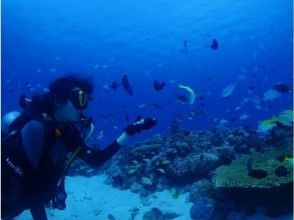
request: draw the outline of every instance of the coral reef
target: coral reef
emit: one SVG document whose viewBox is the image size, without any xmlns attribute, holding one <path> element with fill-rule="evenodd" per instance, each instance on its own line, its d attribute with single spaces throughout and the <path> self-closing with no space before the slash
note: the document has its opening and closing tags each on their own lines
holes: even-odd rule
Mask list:
<svg viewBox="0 0 294 220">
<path fill-rule="evenodd" d="M 214 211 L 215 205 L 213 200 L 207 197 L 202 197 L 193 203 L 193 205 L 190 210 L 190 215 L 192 220 L 208 220 L 217 219 L 215 218 L 214 217 Z"/>
<path fill-rule="evenodd" d="M 212 186 L 211 182 L 207 179 L 202 179 L 192 184 L 190 191 L 190 200 L 191 202 L 195 202 L 201 198 L 201 197 L 209 195 L 211 191 L 212 187 Z"/>
<path fill-rule="evenodd" d="M 289 149 L 274 148 L 272 149 L 267 149 L 265 153 L 254 152 L 250 155 L 244 155 L 230 164 L 222 166 L 216 169 L 214 177 L 211 179 L 214 185 L 215 195 L 220 199 L 230 199 L 234 201 L 237 207 L 245 209 L 250 212 L 254 211 L 256 207 L 261 206 L 265 207 L 268 215 L 274 216 L 277 215 L 290 212 L 293 204 L 292 198 L 293 188 L 292 190 L 293 178 L 293 164 L 283 161 L 278 160 L 282 155 L 289 154 Z M 248 163 L 249 159 L 252 160 L 252 166 L 257 170 L 264 170 L 268 175 L 263 178 L 258 178 L 248 175 Z M 277 169 L 282 169 L 282 175 L 277 175 Z"/>
</svg>

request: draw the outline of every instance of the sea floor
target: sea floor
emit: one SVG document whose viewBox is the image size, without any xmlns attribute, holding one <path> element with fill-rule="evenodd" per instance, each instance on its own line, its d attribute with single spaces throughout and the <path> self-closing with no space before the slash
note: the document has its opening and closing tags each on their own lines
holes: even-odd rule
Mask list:
<svg viewBox="0 0 294 220">
<path fill-rule="evenodd" d="M 109 214 L 113 215 L 116 220 L 129 220 L 131 215 L 131 210 L 138 207 L 139 211 L 135 219 L 142 219 L 144 213 L 150 210 L 151 208 L 156 207 L 164 211 L 169 211 L 177 213 L 181 215 L 177 220 L 186 220 L 190 219 L 189 210 L 193 203 L 186 202 L 188 194 L 182 194 L 176 199 L 172 198 L 172 193 L 168 191 L 158 192 L 154 194 L 148 199 L 141 201 L 139 194 L 132 193 L 130 190 L 120 190 L 112 187 L 104 183 L 106 176 L 104 175 L 101 175 L 88 178 L 78 176 L 80 177 L 67 177 L 66 182 L 66 189 L 68 194 L 67 203 L 67 207 L 64 211 L 48 209 L 47 212 L 49 220 L 51 219 L 66 220 L 71 219 L 92 220 L 103 219 L 107 220 Z M 30 214 L 27 210 L 15 220 L 26 220 L 31 219 Z"/>
<path fill-rule="evenodd" d="M 167 190 L 153 194 L 150 198 L 142 200 L 138 194 L 133 193 L 129 190 L 121 190 L 114 188 L 109 185 L 105 184 L 106 175 L 100 175 L 87 178 L 81 176 L 75 177 L 67 177 L 66 182 L 66 187 L 68 195 L 67 202 L 67 207 L 64 211 L 58 210 L 47 209 L 48 219 L 69 220 L 69 219 L 94 220 L 100 219 L 105 220 L 109 219 L 107 215 L 111 214 L 116 220 L 129 220 L 131 216 L 131 210 L 135 208 L 139 209 L 138 213 L 134 219 L 142 220 L 144 213 L 155 207 L 165 212 L 171 212 L 179 214 L 180 216 L 174 219 L 181 220 L 190 220 L 190 210 L 192 203 L 187 201 L 188 193 L 179 195 L 179 197 L 175 199 L 172 195 L 172 193 Z M 260 211 L 254 215 L 241 220 L 271 220 L 271 218 L 265 217 Z M 19 220 L 27 220 L 31 219 L 30 213 L 26 211 L 14 219 Z M 283 220 L 289 220 L 294 218 L 291 216 L 284 216 L 276 219 Z"/>
</svg>

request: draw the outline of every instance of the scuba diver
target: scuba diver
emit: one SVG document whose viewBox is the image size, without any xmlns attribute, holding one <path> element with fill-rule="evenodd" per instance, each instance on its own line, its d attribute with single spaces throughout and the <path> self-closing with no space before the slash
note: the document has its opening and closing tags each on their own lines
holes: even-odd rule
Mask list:
<svg viewBox="0 0 294 220">
<path fill-rule="evenodd" d="M 7 114 L 2 118 L 1 139 L 2 150 L 1 159 L 1 182 L 2 186 L 1 191 L 1 219 L 12 219 L 20 214 L 25 210 L 30 210 L 33 220 L 47 220 L 45 205 L 52 203 L 53 208 L 62 209 L 66 209 L 65 201 L 67 197 L 64 186 L 64 179 L 69 167 L 75 158 L 79 158 L 97 167 L 102 165 L 121 149 L 130 136 L 152 128 L 156 123 L 155 118 L 145 118 L 139 117 L 136 121 L 125 128 L 123 133 L 106 148 L 99 149 L 87 146 L 86 142 L 93 130 L 92 118 L 86 116 L 83 112 L 87 107 L 94 89 L 94 87 L 90 80 L 81 78 L 73 74 L 58 78 L 49 84 L 49 92 L 29 97 L 21 96 L 20 101 L 22 112 L 11 112 Z"/>
</svg>

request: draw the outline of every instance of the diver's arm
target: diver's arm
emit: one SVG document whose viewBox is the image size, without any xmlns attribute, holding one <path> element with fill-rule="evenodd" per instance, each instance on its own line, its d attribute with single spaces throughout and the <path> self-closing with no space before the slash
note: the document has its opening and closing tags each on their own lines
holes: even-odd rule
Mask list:
<svg viewBox="0 0 294 220">
<path fill-rule="evenodd" d="M 32 166 L 35 171 L 38 167 L 39 159 L 41 155 L 44 145 L 44 128 L 42 124 L 38 121 L 34 120 L 31 120 L 25 125 L 21 131 L 21 134 L 23 146 L 25 152 Z"/>
<path fill-rule="evenodd" d="M 97 166 L 101 166 L 115 154 L 119 151 L 122 146 L 116 141 L 115 141 L 103 149 L 93 149 L 86 146 L 83 147 L 80 152 L 79 155 L 80 158 L 85 161 L 92 165 Z"/>
<path fill-rule="evenodd" d="M 90 164 L 98 167 L 102 165 L 108 160 L 121 149 L 121 148 L 126 142 L 129 138 L 129 136 L 127 132 L 123 132 L 119 137 L 105 148 L 103 149 L 89 148 L 91 147 L 85 146 L 83 147 L 79 155 L 81 159 L 89 163 Z"/>
<path fill-rule="evenodd" d="M 108 160 L 115 154 L 116 154 L 129 138 L 131 136 L 135 134 L 139 133 L 143 130 L 147 130 L 151 128 L 156 125 L 156 120 L 153 118 L 147 118 L 145 119 L 141 119 L 132 124 L 125 128 L 125 131 L 113 142 L 110 145 L 103 149 L 97 149 L 93 150 L 85 146 L 82 149 L 80 153 L 80 157 L 84 160 L 91 164 L 96 166 L 100 166 Z"/>
</svg>

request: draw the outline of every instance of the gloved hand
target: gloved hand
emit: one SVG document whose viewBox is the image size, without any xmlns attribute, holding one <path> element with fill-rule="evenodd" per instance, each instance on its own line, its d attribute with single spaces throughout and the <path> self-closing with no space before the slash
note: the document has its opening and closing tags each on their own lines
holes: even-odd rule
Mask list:
<svg viewBox="0 0 294 220">
<path fill-rule="evenodd" d="M 158 121 L 154 118 L 147 118 L 143 119 L 142 116 L 138 116 L 135 122 L 132 124 L 128 126 L 124 129 L 126 133 L 130 136 L 134 135 L 135 134 L 139 133 L 143 130 L 148 130 L 155 126 L 157 122 Z"/>
</svg>

